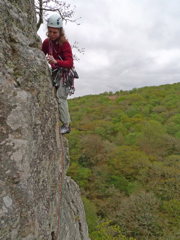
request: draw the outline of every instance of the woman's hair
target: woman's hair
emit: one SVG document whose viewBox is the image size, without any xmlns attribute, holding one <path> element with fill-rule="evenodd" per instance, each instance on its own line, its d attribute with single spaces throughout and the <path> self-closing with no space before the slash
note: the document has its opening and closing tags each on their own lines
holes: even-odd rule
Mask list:
<svg viewBox="0 0 180 240">
<path fill-rule="evenodd" d="M 60 35 L 58 39 L 57 40 L 59 44 L 60 45 L 61 45 L 65 42 L 67 42 L 67 37 L 66 39 L 65 33 L 63 27 L 59 28 L 58 28 Z M 46 35 L 49 37 L 48 35 L 48 31 Z"/>
<path fill-rule="evenodd" d="M 65 42 L 67 42 L 67 39 L 65 35 L 64 29 L 62 27 L 59 29 L 60 35 L 58 39 L 59 44 L 61 45 Z"/>
</svg>

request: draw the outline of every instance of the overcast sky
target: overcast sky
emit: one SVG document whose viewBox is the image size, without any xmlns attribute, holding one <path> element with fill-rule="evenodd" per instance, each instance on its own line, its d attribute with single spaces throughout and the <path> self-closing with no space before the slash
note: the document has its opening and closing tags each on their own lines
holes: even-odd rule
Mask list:
<svg viewBox="0 0 180 240">
<path fill-rule="evenodd" d="M 64 29 L 71 45 L 74 41 L 78 41 L 80 47 L 85 48 L 85 55 L 79 54 L 80 61 L 75 61 L 75 65 L 80 78 L 74 81 L 76 90 L 73 97 L 77 97 L 81 96 L 106 92 L 114 92 L 122 90 L 129 90 L 146 86 L 157 86 L 165 84 L 171 84 L 176 82 L 180 82 L 180 0 L 85 0 L 67 0 L 66 2 L 76 6 L 75 14 L 75 18 L 82 17 L 77 21 L 81 24 L 78 26 L 73 23 L 64 24 Z M 39 33 L 43 41 L 45 38 L 45 26 L 42 26 Z"/>
</svg>

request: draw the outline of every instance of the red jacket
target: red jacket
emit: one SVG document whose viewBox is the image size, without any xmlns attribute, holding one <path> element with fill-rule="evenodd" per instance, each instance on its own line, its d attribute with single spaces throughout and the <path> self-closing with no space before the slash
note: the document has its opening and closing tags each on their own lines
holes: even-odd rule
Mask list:
<svg viewBox="0 0 180 240">
<path fill-rule="evenodd" d="M 53 56 L 57 61 L 56 67 L 57 66 L 67 68 L 72 68 L 73 66 L 73 61 L 72 50 L 70 45 L 69 42 L 65 42 L 61 47 L 60 45 L 53 42 L 49 43 L 49 39 L 47 37 L 42 44 L 42 51 L 44 52 L 45 56 L 46 54 L 53 55 Z M 60 56 L 63 60 L 60 60 L 59 57 Z"/>
</svg>

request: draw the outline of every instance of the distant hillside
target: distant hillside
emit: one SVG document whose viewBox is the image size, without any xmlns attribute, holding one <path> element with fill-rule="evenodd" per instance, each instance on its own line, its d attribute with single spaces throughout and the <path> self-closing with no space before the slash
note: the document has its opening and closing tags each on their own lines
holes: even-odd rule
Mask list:
<svg viewBox="0 0 180 240">
<path fill-rule="evenodd" d="M 87 219 L 92 240 L 103 239 L 102 235 L 98 239 L 99 233 L 106 234 L 106 239 L 128 239 L 131 237 L 138 239 L 178 240 L 180 236 L 180 189 L 180 83 L 169 85 L 165 85 L 153 87 L 145 87 L 128 91 L 119 91 L 114 94 L 108 93 L 81 97 L 69 100 L 69 105 L 71 114 L 72 122 L 71 126 L 72 130 L 68 137 L 70 152 L 71 164 L 68 173 L 80 186 L 84 197 Z M 119 238 L 114 238 L 115 234 Z M 124 238 L 120 237 L 122 233 Z"/>
</svg>

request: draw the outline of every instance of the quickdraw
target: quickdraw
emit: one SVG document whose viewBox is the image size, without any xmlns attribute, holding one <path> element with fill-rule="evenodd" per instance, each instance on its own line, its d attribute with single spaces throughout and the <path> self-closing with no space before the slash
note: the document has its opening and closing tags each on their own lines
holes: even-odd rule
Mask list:
<svg viewBox="0 0 180 240">
<path fill-rule="evenodd" d="M 52 83 L 54 87 L 58 88 L 60 85 L 60 81 L 62 77 L 62 86 L 65 87 L 66 87 L 66 92 L 70 95 L 74 94 L 75 90 L 74 83 L 74 73 L 72 69 L 58 68 L 52 68 L 51 71 L 52 79 Z"/>
<path fill-rule="evenodd" d="M 60 80 L 62 76 L 62 70 L 59 68 L 51 68 L 52 83 L 53 86 L 57 88 L 60 86 Z"/>
<path fill-rule="evenodd" d="M 63 86 L 66 87 L 66 91 L 69 95 L 74 94 L 75 90 L 74 83 L 74 74 L 72 70 L 73 69 L 66 69 L 68 70 L 64 70 L 63 73 Z"/>
</svg>

